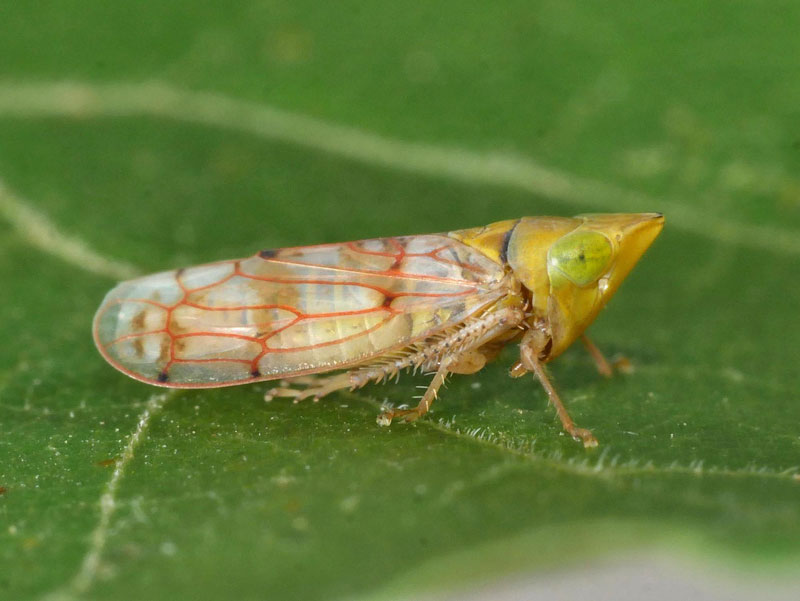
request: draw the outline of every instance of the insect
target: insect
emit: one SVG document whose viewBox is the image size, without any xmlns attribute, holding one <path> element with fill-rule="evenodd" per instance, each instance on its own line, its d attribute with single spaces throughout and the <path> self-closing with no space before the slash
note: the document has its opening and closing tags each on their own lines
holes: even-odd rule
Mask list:
<svg viewBox="0 0 800 601">
<path fill-rule="evenodd" d="M 449 233 L 381 238 L 344 243 L 265 250 L 245 259 L 220 262 L 155 274 L 121 283 L 108 293 L 93 320 L 94 341 L 104 358 L 124 374 L 153 385 L 180 388 L 209 388 L 267 380 L 284 380 L 265 396 L 316 400 L 339 389 L 357 389 L 368 383 L 383 381 L 406 369 L 435 373 L 416 408 L 385 409 L 378 417 L 378 424 L 389 425 L 395 418 L 409 423 L 427 412 L 448 375 L 476 373 L 508 343 L 518 342 L 520 354 L 510 373 L 514 378 L 532 372 L 543 385 L 567 433 L 588 447 L 598 445 L 591 431 L 574 425 L 543 367 L 581 337 L 603 373 L 610 374 L 609 364 L 583 333 L 663 227 L 664 217 L 657 213 L 595 214 L 572 217 L 527 217 Z"/>
</svg>

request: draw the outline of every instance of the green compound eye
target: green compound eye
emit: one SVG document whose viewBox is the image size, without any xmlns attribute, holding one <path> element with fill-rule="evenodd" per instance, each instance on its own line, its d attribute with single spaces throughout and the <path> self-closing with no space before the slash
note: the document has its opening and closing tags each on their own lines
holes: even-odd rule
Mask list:
<svg viewBox="0 0 800 601">
<path fill-rule="evenodd" d="M 590 231 L 577 231 L 566 235 L 555 242 L 548 251 L 548 273 L 552 282 L 557 274 L 565 277 L 579 287 L 584 287 L 596 281 L 606 271 L 612 255 L 612 246 L 606 236 L 598 232 Z"/>
</svg>

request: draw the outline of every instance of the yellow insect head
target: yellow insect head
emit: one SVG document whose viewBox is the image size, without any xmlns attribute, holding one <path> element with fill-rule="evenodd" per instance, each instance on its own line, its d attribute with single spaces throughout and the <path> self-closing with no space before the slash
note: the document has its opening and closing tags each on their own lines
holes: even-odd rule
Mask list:
<svg viewBox="0 0 800 601">
<path fill-rule="evenodd" d="M 543 319 L 549 327 L 553 344 L 546 359 L 555 358 L 572 343 L 591 323 L 662 229 L 664 221 L 663 216 L 657 213 L 636 214 L 603 214 L 581 215 L 571 218 L 549 217 L 522 218 L 511 231 L 506 252 L 507 261 L 519 282 L 530 291 L 533 317 Z"/>
</svg>

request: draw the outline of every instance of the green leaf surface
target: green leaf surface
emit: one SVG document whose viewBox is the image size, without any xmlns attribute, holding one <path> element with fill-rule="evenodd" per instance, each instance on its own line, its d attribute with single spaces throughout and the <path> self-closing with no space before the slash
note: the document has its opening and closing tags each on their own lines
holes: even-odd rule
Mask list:
<svg viewBox="0 0 800 601">
<path fill-rule="evenodd" d="M 49 5 L 9 4 L 0 11 L 0 360 L 0 599 L 380 599 L 450 590 L 653 546 L 707 564 L 790 570 L 800 558 L 800 270 L 800 42 L 797 3 L 776 2 L 770 11 L 749 2 L 596 3 L 548 2 L 268 2 L 140 3 L 131 6 L 93 1 Z M 552 365 L 553 378 L 576 422 L 593 430 L 602 445 L 587 451 L 564 434 L 535 381 L 508 379 L 515 348 L 477 375 L 452 378 L 430 416 L 413 425 L 379 428 L 374 421 L 381 402 L 407 403 L 427 378 L 408 376 L 393 384 L 333 395 L 318 404 L 263 403 L 264 384 L 206 391 L 165 392 L 125 378 L 106 364 L 93 347 L 89 326 L 96 307 L 114 281 L 133 274 L 249 255 L 261 248 L 450 230 L 525 215 L 664 210 L 667 228 L 590 330 L 605 354 L 628 356 L 635 371 L 602 380 L 581 348 L 572 349 Z"/>
</svg>

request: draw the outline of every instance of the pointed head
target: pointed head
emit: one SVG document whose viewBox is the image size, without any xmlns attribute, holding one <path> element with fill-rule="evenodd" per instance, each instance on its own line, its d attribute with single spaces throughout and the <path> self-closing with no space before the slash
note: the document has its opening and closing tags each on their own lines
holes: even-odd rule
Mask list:
<svg viewBox="0 0 800 601">
<path fill-rule="evenodd" d="M 533 309 L 536 315 L 546 317 L 552 333 L 552 345 L 547 358 L 553 358 L 562 352 L 586 329 L 660 232 L 664 223 L 663 215 L 656 213 L 634 214 L 589 214 L 568 218 L 542 217 L 522 219 L 513 230 L 508 241 L 507 260 L 517 278 L 531 293 Z"/>
</svg>

